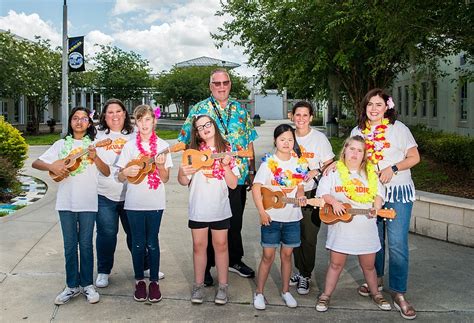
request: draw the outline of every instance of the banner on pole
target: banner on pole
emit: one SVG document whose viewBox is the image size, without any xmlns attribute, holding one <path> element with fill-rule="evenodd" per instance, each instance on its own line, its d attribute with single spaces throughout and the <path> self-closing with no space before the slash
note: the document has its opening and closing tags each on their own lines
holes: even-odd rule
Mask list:
<svg viewBox="0 0 474 323">
<path fill-rule="evenodd" d="M 80 72 L 85 71 L 84 47 L 84 36 L 80 36 L 78 37 L 72 37 L 68 38 L 68 64 L 70 72 Z"/>
</svg>

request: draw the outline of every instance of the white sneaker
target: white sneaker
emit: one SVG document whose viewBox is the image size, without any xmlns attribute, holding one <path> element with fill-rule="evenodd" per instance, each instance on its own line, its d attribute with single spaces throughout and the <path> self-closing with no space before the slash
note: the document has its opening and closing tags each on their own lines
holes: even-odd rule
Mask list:
<svg viewBox="0 0 474 323">
<path fill-rule="evenodd" d="M 165 274 L 163 272 L 159 271 L 158 275 L 158 279 L 161 280 L 165 278 Z M 148 269 L 144 271 L 144 276 L 145 278 L 149 278 L 150 276 L 150 270 Z"/>
<path fill-rule="evenodd" d="M 70 288 L 66 286 L 64 290 L 59 294 L 57 296 L 54 303 L 57 305 L 62 305 L 68 302 L 71 298 L 75 297 L 81 293 L 80 289 L 79 287 L 71 288 Z"/>
<path fill-rule="evenodd" d="M 295 299 L 294 300 L 293 296 L 288 292 L 281 294 L 282 298 L 284 301 L 287 307 L 291 308 L 295 308 L 297 307 L 297 303 Z"/>
<path fill-rule="evenodd" d="M 110 275 L 106 274 L 99 273 L 97 276 L 96 283 L 96 287 L 103 288 L 108 286 L 109 284 L 109 279 L 108 281 L 109 276 Z"/>
<path fill-rule="evenodd" d="M 96 290 L 94 286 L 95 285 L 89 285 L 85 287 L 83 287 L 82 293 L 86 296 L 87 300 L 90 304 L 93 304 L 99 302 L 100 298 L 100 296 L 98 292 Z"/>
<path fill-rule="evenodd" d="M 265 304 L 265 300 L 263 294 L 260 293 L 258 294 L 255 293 L 254 296 L 254 300 L 253 302 L 255 309 L 260 310 L 265 310 L 266 306 Z"/>
</svg>

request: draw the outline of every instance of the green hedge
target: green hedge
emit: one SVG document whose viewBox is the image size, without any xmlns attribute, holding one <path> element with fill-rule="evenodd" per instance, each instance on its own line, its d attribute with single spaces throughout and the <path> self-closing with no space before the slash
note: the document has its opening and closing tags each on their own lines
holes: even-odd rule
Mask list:
<svg viewBox="0 0 474 323">
<path fill-rule="evenodd" d="M 435 131 L 428 129 L 423 125 L 418 125 L 410 128 L 419 146 L 419 151 L 436 160 L 443 163 L 448 164 L 453 167 L 461 167 L 465 168 L 467 172 L 474 172 L 474 138 L 452 134 L 444 133 L 440 131 Z"/>
</svg>

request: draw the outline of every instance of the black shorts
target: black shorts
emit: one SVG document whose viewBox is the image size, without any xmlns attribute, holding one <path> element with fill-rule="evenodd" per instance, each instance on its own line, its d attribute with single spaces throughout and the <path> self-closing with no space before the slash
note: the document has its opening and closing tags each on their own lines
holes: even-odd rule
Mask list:
<svg viewBox="0 0 474 323">
<path fill-rule="evenodd" d="M 209 228 L 213 230 L 222 230 L 229 229 L 230 227 L 230 218 L 228 218 L 223 220 L 210 222 L 201 222 L 189 220 L 188 223 L 188 227 L 191 229 L 196 229 Z"/>
</svg>

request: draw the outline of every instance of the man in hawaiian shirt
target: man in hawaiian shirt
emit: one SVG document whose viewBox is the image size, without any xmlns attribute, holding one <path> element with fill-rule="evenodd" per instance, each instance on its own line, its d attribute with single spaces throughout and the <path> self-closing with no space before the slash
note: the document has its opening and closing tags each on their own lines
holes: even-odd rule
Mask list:
<svg viewBox="0 0 474 323">
<path fill-rule="evenodd" d="M 193 116 L 203 114 L 209 115 L 215 120 L 222 135 L 231 145 L 233 151 L 250 149 L 254 151 L 253 142 L 258 136 L 254 128 L 247 111 L 235 100 L 229 98 L 231 87 L 231 82 L 229 74 L 225 69 L 220 68 L 211 72 L 210 83 L 211 96 L 193 106 L 190 111 L 178 137 L 179 141 L 189 144 Z M 255 169 L 255 163 L 254 159 L 236 157 L 236 163 L 240 172 L 238 186 L 234 189 L 229 189 L 229 199 L 232 213 L 231 226 L 228 232 L 229 262 L 229 271 L 234 272 L 243 277 L 250 278 L 255 276 L 255 271 L 241 261 L 244 254 L 241 232 L 245 205 L 247 188 L 253 181 Z M 208 251 L 207 264 L 204 284 L 210 287 L 213 283 L 213 279 L 210 273 L 210 268 L 214 265 L 214 253 L 212 247 L 212 243 L 208 243 Z"/>
</svg>

